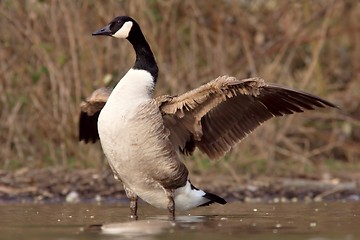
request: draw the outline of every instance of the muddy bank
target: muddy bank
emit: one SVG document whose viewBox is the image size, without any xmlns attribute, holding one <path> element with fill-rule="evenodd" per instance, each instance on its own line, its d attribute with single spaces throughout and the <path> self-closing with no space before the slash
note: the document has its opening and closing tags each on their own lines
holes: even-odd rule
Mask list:
<svg viewBox="0 0 360 240">
<path fill-rule="evenodd" d="M 121 184 L 115 180 L 111 172 L 107 170 L 102 172 L 95 170 L 80 170 L 46 169 L 36 170 L 22 169 L 15 172 L 0 172 L 0 203 L 27 202 L 41 203 L 62 202 L 78 202 L 76 201 L 93 202 L 98 201 L 107 202 L 126 201 L 126 196 Z M 332 178 L 322 179 L 296 178 L 297 179 L 263 177 L 235 179 L 225 176 L 216 176 L 216 179 L 208 176 L 196 176 L 192 178 L 192 182 L 205 190 L 218 194 L 229 201 L 262 202 L 319 201 L 360 201 L 360 183 L 359 178 Z"/>
</svg>

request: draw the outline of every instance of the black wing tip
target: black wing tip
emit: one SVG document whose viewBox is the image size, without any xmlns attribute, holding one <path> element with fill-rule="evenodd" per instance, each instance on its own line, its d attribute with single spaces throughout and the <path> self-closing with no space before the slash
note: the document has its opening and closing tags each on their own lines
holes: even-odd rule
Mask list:
<svg viewBox="0 0 360 240">
<path fill-rule="evenodd" d="M 333 107 L 331 108 L 341 109 L 340 107 L 333 103 L 320 97 L 310 93 L 300 90 L 290 88 L 275 84 L 271 83 L 270 83 L 266 86 L 272 89 L 280 89 L 285 92 L 283 93 L 289 94 L 290 97 L 297 96 L 295 95 L 303 96 L 301 97 L 306 99 L 304 100 L 308 100 L 307 104 L 312 104 L 310 105 L 311 107 L 310 108 L 302 107 L 303 109 L 308 110 L 315 110 L 316 106 L 318 108 Z"/>
<path fill-rule="evenodd" d="M 96 143 L 98 139 L 96 138 L 87 137 L 83 136 L 79 136 L 78 141 L 81 142 L 83 141 L 85 144 L 92 143 Z"/>
<path fill-rule="evenodd" d="M 333 103 L 323 99 L 320 100 L 322 100 L 321 103 L 326 106 L 324 106 L 325 107 L 330 107 L 335 108 L 340 110 L 341 108 L 337 105 L 336 105 Z"/>
<path fill-rule="evenodd" d="M 93 116 L 89 116 L 86 112 L 81 111 L 79 121 L 79 125 L 78 140 L 79 142 L 84 141 L 85 144 L 90 143 L 96 143 L 99 138 L 97 126 L 97 122 L 100 111 L 95 113 Z"/>
<path fill-rule="evenodd" d="M 191 156 L 195 150 L 196 146 L 195 141 L 193 135 L 191 135 L 189 140 L 185 143 L 185 147 L 182 149 L 183 148 L 179 148 L 180 152 L 184 155 L 189 156 Z"/>
<path fill-rule="evenodd" d="M 78 141 L 81 142 L 83 141 L 85 144 L 91 143 L 95 143 L 99 140 L 99 136 L 97 135 L 94 136 L 90 135 L 87 134 L 87 135 L 81 132 L 80 132 L 78 137 Z"/>
<path fill-rule="evenodd" d="M 329 101 L 315 95 L 309 93 L 299 92 L 302 95 L 310 100 L 315 100 L 317 104 L 313 103 L 313 106 L 323 108 L 328 107 L 337 108 L 335 109 L 340 109 L 340 107 L 333 103 Z M 314 110 L 313 108 L 312 110 Z"/>
</svg>

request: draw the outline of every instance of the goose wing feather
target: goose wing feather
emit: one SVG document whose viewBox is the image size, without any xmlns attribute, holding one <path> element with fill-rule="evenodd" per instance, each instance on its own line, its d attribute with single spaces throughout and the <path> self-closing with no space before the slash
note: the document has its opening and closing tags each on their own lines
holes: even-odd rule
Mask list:
<svg viewBox="0 0 360 240">
<path fill-rule="evenodd" d="M 286 115 L 307 110 L 312 110 L 316 108 L 331 107 L 336 107 L 335 105 L 314 95 L 273 84 L 266 84 L 264 80 L 260 78 L 251 78 L 243 80 L 239 80 L 233 77 L 225 76 L 221 76 L 214 80 L 195 89 L 181 95 L 173 97 L 169 96 L 162 96 L 157 98 L 158 103 L 163 116 L 165 126 L 169 129 L 171 141 L 184 154 L 191 154 L 197 147 L 212 159 L 218 158 L 224 155 L 232 147 L 259 126 L 265 121 L 273 117 Z"/>
<path fill-rule="evenodd" d="M 81 102 L 80 107 L 81 113 L 80 111 L 79 126 L 79 141 L 84 141 L 85 143 L 92 142 L 96 142 L 99 138 L 97 123 L 100 112 L 104 106 L 106 102 L 112 91 L 112 88 L 101 88 L 94 91 L 86 100 Z"/>
</svg>

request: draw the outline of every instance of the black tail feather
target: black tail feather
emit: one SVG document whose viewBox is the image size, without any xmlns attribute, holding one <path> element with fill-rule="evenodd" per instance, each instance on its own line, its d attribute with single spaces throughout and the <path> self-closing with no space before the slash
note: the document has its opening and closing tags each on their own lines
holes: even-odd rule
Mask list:
<svg viewBox="0 0 360 240">
<path fill-rule="evenodd" d="M 223 205 L 227 203 L 227 201 L 222 198 L 221 197 L 211 193 L 205 192 L 205 195 L 202 197 L 204 197 L 210 200 L 210 201 L 205 203 L 201 205 L 199 205 L 199 207 L 203 206 L 207 206 L 214 203 L 222 204 Z"/>
<path fill-rule="evenodd" d="M 222 198 L 221 197 L 211 193 L 205 192 L 205 195 L 202 197 L 209 199 L 209 201 L 205 203 L 198 206 L 199 207 L 205 206 L 209 206 L 209 205 L 214 203 L 218 203 L 223 205 L 227 203 L 227 201 Z M 194 186 L 190 181 L 190 180 L 187 181 L 191 184 L 191 189 L 200 190 Z"/>
</svg>

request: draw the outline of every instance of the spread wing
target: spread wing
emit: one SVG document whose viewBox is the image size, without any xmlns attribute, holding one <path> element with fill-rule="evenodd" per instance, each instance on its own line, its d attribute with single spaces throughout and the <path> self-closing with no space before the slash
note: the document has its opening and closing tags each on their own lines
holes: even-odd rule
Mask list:
<svg viewBox="0 0 360 240">
<path fill-rule="evenodd" d="M 79 141 L 84 140 L 85 143 L 90 142 L 96 142 L 99 138 L 97 125 L 98 117 L 100 113 L 112 91 L 112 88 L 101 88 L 94 91 L 85 101 L 81 102 L 80 107 L 81 112 L 79 122 Z"/>
<path fill-rule="evenodd" d="M 233 77 L 223 76 L 177 97 L 163 96 L 157 98 L 158 103 L 163 116 L 165 126 L 170 130 L 170 137 L 172 142 L 185 154 L 191 154 L 197 147 L 212 159 L 219 158 L 238 142 L 245 137 L 265 121 L 273 117 L 286 115 L 307 110 L 312 110 L 318 107 L 336 107 L 335 105 L 314 95 L 273 84 L 266 84 L 263 79 L 257 78 L 251 78 L 243 80 L 239 80 Z"/>
</svg>

